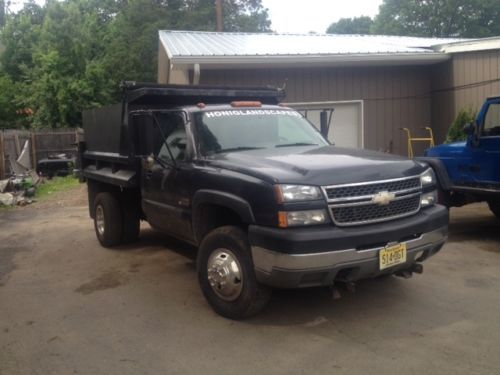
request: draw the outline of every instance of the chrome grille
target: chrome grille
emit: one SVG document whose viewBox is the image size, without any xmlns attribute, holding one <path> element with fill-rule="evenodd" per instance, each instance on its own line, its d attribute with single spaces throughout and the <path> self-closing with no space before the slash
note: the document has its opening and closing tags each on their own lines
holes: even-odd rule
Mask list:
<svg viewBox="0 0 500 375">
<path fill-rule="evenodd" d="M 373 222 L 382 220 L 389 220 L 396 217 L 406 216 L 408 213 L 412 213 L 419 209 L 420 203 L 420 195 L 414 196 L 394 201 L 385 206 L 381 206 L 371 203 L 354 206 L 350 205 L 345 207 L 332 207 L 331 211 L 336 221 L 339 225 L 344 224 L 354 225 L 369 222 Z"/>
<path fill-rule="evenodd" d="M 345 198 L 368 196 L 376 194 L 381 191 L 395 192 L 399 191 L 414 190 L 420 189 L 421 187 L 420 177 L 413 177 L 413 178 L 383 182 L 372 183 L 356 185 L 347 185 L 336 187 L 329 187 L 325 189 L 329 200 Z"/>
<path fill-rule="evenodd" d="M 373 223 L 391 220 L 411 215 L 417 213 L 420 209 L 421 189 L 422 191 L 420 176 L 412 176 L 412 177 L 390 180 L 364 183 L 330 186 L 323 188 L 324 193 L 328 200 L 331 217 L 334 223 L 339 226 L 349 226 Z M 381 194 L 390 197 L 387 201 L 377 199 Z"/>
</svg>

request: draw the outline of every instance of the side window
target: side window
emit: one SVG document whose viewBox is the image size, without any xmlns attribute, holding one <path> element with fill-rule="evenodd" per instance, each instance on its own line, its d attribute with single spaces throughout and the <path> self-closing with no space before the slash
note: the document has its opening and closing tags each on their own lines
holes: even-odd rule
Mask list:
<svg viewBox="0 0 500 375">
<path fill-rule="evenodd" d="M 184 118 L 181 112 L 170 112 L 168 113 L 161 113 L 157 115 L 163 135 L 159 134 L 159 138 L 161 139 L 161 144 L 156 154 L 155 155 L 160 159 L 166 162 L 170 162 L 172 158 L 178 161 L 186 159 L 187 139 Z M 165 137 L 165 142 L 163 142 L 163 136 Z"/>
<path fill-rule="evenodd" d="M 500 135 L 500 103 L 493 103 L 489 105 L 485 118 L 483 133 L 484 136 L 493 136 Z"/>
<path fill-rule="evenodd" d="M 148 155 L 152 154 L 167 163 L 172 161 L 172 156 L 174 160 L 184 160 L 186 157 L 187 141 L 184 117 L 182 112 L 156 112 L 155 115 L 158 122 L 159 126 L 152 116 L 141 113 L 133 116 L 135 135 L 137 141 L 136 148 L 136 154 L 141 155 Z"/>
</svg>

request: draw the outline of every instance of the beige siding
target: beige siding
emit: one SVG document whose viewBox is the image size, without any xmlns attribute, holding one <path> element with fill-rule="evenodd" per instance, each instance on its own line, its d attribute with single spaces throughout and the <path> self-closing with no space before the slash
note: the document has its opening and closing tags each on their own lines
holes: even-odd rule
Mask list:
<svg viewBox="0 0 500 375">
<path fill-rule="evenodd" d="M 398 128 L 409 127 L 417 134 L 422 134 L 420 128 L 424 126 L 429 126 L 431 121 L 431 107 L 430 98 L 431 84 L 430 67 L 421 66 L 417 67 L 401 66 L 397 67 L 321 68 L 256 69 L 240 70 L 202 70 L 200 84 L 244 85 L 249 86 L 267 85 L 282 86 L 286 83 L 287 102 L 305 102 L 359 100 L 364 100 L 364 143 L 366 148 L 388 151 L 405 155 L 407 151 L 405 135 Z"/>
<path fill-rule="evenodd" d="M 470 107 L 478 109 L 487 97 L 491 96 L 500 95 L 500 50 L 472 52 L 454 54 L 451 60 L 438 66 L 433 70 L 432 79 L 433 98 L 432 105 L 432 118 L 434 126 L 438 130 L 440 139 L 444 137 L 448 128 L 459 111 Z"/>
<path fill-rule="evenodd" d="M 162 47 L 161 42 L 158 51 L 158 70 L 157 77 L 158 83 L 162 83 L 163 84 L 168 83 L 169 65 L 170 64 L 165 48 Z"/>
</svg>

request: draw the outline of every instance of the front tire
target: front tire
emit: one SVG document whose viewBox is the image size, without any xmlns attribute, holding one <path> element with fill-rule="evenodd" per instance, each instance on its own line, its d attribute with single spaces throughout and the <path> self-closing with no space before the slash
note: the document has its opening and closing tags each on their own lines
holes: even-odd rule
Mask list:
<svg viewBox="0 0 500 375">
<path fill-rule="evenodd" d="M 269 300 L 271 293 L 269 288 L 257 282 L 255 274 L 246 233 L 240 228 L 233 226 L 224 226 L 214 230 L 205 237 L 200 245 L 197 262 L 199 284 L 206 299 L 213 309 L 219 314 L 227 318 L 236 320 L 251 317 L 261 312 Z"/>
<path fill-rule="evenodd" d="M 102 192 L 97 195 L 94 202 L 94 224 L 96 235 L 102 246 L 107 247 L 111 247 L 119 245 L 122 241 L 123 226 L 122 223 L 122 213 L 119 201 L 113 194 L 106 192 Z"/>
</svg>

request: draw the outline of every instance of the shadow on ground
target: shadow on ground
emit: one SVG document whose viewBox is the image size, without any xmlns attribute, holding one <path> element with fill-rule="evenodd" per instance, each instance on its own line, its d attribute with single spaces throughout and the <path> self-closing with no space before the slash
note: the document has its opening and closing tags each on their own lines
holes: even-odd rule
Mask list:
<svg viewBox="0 0 500 375">
<path fill-rule="evenodd" d="M 493 251 L 500 251 L 500 220 L 486 209 L 481 210 L 478 214 L 478 205 L 464 207 L 451 209 L 451 220 L 449 230 L 449 242 L 474 241 L 489 241 L 494 242 L 484 250 Z"/>
</svg>

